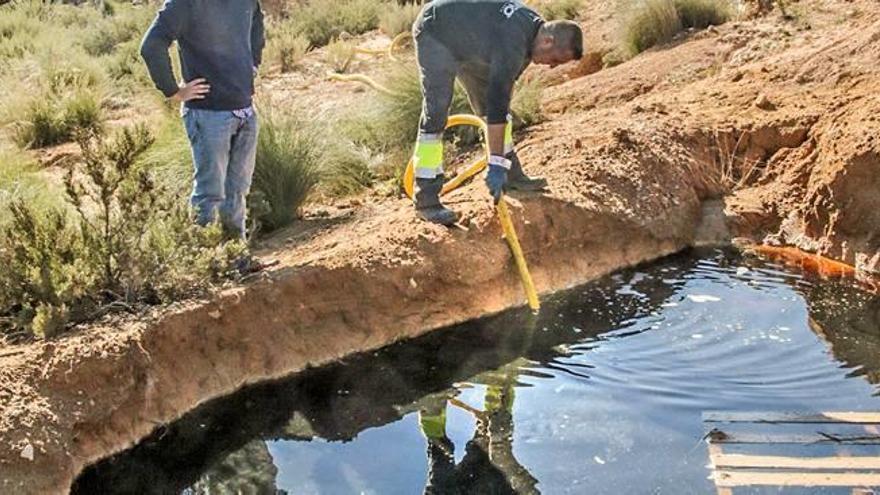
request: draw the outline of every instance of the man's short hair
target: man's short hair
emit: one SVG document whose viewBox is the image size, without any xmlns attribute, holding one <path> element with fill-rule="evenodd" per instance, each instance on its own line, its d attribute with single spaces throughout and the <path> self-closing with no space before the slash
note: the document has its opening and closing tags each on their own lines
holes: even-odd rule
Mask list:
<svg viewBox="0 0 880 495">
<path fill-rule="evenodd" d="M 576 22 L 568 20 L 558 20 L 545 23 L 544 27 L 547 33 L 553 36 L 554 42 L 557 48 L 564 50 L 568 50 L 572 53 L 575 60 L 580 60 L 583 55 L 583 36 L 581 28 Z"/>
</svg>

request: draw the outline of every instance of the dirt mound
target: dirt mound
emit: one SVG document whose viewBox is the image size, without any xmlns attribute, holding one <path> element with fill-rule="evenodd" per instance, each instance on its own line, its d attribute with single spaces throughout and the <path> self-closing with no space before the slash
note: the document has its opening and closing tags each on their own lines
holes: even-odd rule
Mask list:
<svg viewBox="0 0 880 495">
<path fill-rule="evenodd" d="M 792 244 L 856 264 L 863 270 L 877 271 L 880 224 L 878 182 L 877 63 L 880 53 L 880 7 L 873 1 L 804 1 L 796 4 L 803 15 L 787 20 L 774 16 L 712 28 L 653 50 L 619 66 L 572 79 L 564 76 L 547 92 L 549 121 L 531 129 L 519 145 L 526 169 L 547 175 L 550 193 L 515 196 L 514 218 L 538 289 L 544 293 L 579 283 L 623 266 L 650 260 L 694 244 L 706 205 L 725 202 L 729 222 L 738 235 Z M 522 303 L 521 287 L 482 184 L 474 183 L 450 195 L 449 204 L 463 214 L 462 227 L 450 230 L 417 222 L 407 200 L 372 197 L 330 210 L 268 241 L 266 252 L 282 262 L 274 271 L 245 287 L 223 292 L 211 300 L 178 305 L 136 322 L 111 322 L 58 340 L 0 350 L 0 493 L 64 492 L 83 466 L 127 447 L 202 402 L 255 382 L 277 377 Z M 329 83 L 299 81 L 317 104 Z M 285 79 L 267 82 L 269 89 L 285 86 Z M 350 84 L 343 91 L 359 94 Z"/>
</svg>

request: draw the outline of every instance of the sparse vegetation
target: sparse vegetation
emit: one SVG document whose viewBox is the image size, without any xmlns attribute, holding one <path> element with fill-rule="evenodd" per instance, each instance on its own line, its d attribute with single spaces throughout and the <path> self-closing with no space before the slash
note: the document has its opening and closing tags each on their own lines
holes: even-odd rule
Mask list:
<svg viewBox="0 0 880 495">
<path fill-rule="evenodd" d="M 675 7 L 684 28 L 690 28 L 703 29 L 709 26 L 722 24 L 732 18 L 734 10 L 732 4 L 725 0 L 675 0 Z"/>
<path fill-rule="evenodd" d="M 544 86 L 542 82 L 539 78 L 534 78 L 530 80 L 521 80 L 517 83 L 511 104 L 512 109 L 511 112 L 514 118 L 514 129 L 520 129 L 525 128 L 540 123 L 544 117 L 542 111 L 543 90 Z"/>
<path fill-rule="evenodd" d="M 336 73 L 343 73 L 347 72 L 355 56 L 355 44 L 350 40 L 336 39 L 325 47 L 328 62 Z"/>
<path fill-rule="evenodd" d="M 297 68 L 308 51 L 310 42 L 303 34 L 297 34 L 292 30 L 289 24 L 280 23 L 275 30 L 268 31 L 269 37 L 265 51 L 264 61 L 273 67 L 278 67 L 281 72 L 289 72 Z"/>
<path fill-rule="evenodd" d="M 42 211 L 19 199 L 10 208 L 12 219 L 0 236 L 0 261 L 7 269 L 0 272 L 0 330 L 7 334 L 32 334 L 43 337 L 56 335 L 69 325 L 93 319 L 109 312 L 122 310 L 131 311 L 143 304 L 157 304 L 204 291 L 227 274 L 232 261 L 244 249 L 238 242 L 222 243 L 219 227 L 203 228 L 193 225 L 187 208 L 176 197 L 157 187 L 150 173 L 137 165 L 138 159 L 151 145 L 153 138 L 144 127 L 126 128 L 109 140 L 93 133 L 83 132 L 78 136 L 83 158 L 80 167 L 71 168 L 65 179 L 65 199 L 72 212 L 58 208 Z"/>
<path fill-rule="evenodd" d="M 318 138 L 315 132 L 308 126 L 291 118 L 280 120 L 268 113 L 264 113 L 260 131 L 255 172 L 253 178 L 253 187 L 250 199 L 250 206 L 260 231 L 269 232 L 290 224 L 298 217 L 299 208 L 319 181 L 319 167 L 321 156 Z"/>
<path fill-rule="evenodd" d="M 619 15 L 621 22 L 621 43 L 620 52 L 625 56 L 631 57 L 655 45 L 667 42 L 684 29 L 691 28 L 704 28 L 710 25 L 720 24 L 729 20 L 733 13 L 733 8 L 729 0 L 625 0 L 620 4 Z"/>
<path fill-rule="evenodd" d="M 537 1 L 531 2 L 538 12 L 548 21 L 557 20 L 572 20 L 577 18 L 584 6 L 582 0 L 535 0 Z"/>
<path fill-rule="evenodd" d="M 318 188 L 320 192 L 332 197 L 356 194 L 371 186 L 376 178 L 371 165 L 374 158 L 370 150 L 362 146 L 357 146 L 345 140 L 333 140 L 322 144 L 323 153 L 319 169 L 320 181 Z"/>
<path fill-rule="evenodd" d="M 412 3 L 400 4 L 394 3 L 387 6 L 379 15 L 379 29 L 388 36 L 392 38 L 401 33 L 410 31 L 421 9 L 421 5 L 417 3 Z"/>
<path fill-rule="evenodd" d="M 58 200 L 59 188 L 53 184 L 41 173 L 40 168 L 34 159 L 24 152 L 13 148 L 2 148 L 0 152 L 0 228 L 6 226 L 11 220 L 11 205 L 20 201 L 27 204 L 36 211 L 43 211 L 60 206 Z"/>
<path fill-rule="evenodd" d="M 379 15 L 389 5 L 375 0 L 311 0 L 290 8 L 287 18 L 281 22 L 288 25 L 282 29 L 287 29 L 296 35 L 301 35 L 308 39 L 312 47 L 324 46 L 344 33 L 354 35 L 363 33 L 378 27 Z"/>
</svg>

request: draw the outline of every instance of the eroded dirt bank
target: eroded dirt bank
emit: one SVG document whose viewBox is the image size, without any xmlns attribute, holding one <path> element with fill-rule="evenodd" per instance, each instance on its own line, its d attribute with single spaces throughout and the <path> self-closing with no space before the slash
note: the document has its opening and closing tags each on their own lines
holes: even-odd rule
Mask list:
<svg viewBox="0 0 880 495">
<path fill-rule="evenodd" d="M 64 340 L 21 349 L 23 354 L 3 358 L 4 407 L 2 413 L 2 491 L 38 493 L 63 492 L 82 467 L 102 457 L 132 445 L 159 425 L 173 420 L 201 402 L 233 391 L 246 384 L 281 376 L 428 331 L 523 303 L 523 296 L 509 254 L 478 187 L 473 187 L 456 196 L 456 206 L 472 215 L 469 230 L 447 231 L 416 224 L 402 204 L 383 205 L 388 213 L 364 212 L 358 221 L 327 231 L 289 255 L 302 261 L 297 265 L 286 264 L 267 280 L 223 294 L 218 300 L 188 307 L 137 326 L 118 329 L 92 329 Z M 672 162 L 657 163 L 656 178 L 678 193 L 658 197 L 652 208 L 627 209 L 625 202 L 616 211 L 593 203 L 586 198 L 525 197 L 515 215 L 538 288 L 544 292 L 578 283 L 614 269 L 677 251 L 691 243 L 700 207 L 698 196 L 680 174 L 659 173 L 663 167 L 673 167 Z M 650 181 L 643 175 L 625 180 Z"/>
<path fill-rule="evenodd" d="M 874 2 L 799 2 L 810 15 L 788 22 L 776 17 L 728 24 L 647 53 L 623 65 L 565 82 L 547 91 L 549 121 L 529 131 L 519 148 L 526 167 L 549 176 L 550 193 L 515 197 L 514 218 L 538 288 L 544 293 L 579 283 L 618 268 L 669 254 L 695 243 L 704 200 L 724 200 L 729 222 L 738 235 L 790 243 L 876 271 L 880 224 L 877 61 L 880 57 L 880 7 Z M 55 341 L 4 349 L 0 355 L 0 493 L 61 493 L 85 465 L 125 448 L 199 404 L 248 384 L 284 375 L 522 303 L 523 297 L 513 264 L 479 182 L 452 194 L 448 203 L 464 214 L 463 229 L 448 230 L 416 222 L 405 200 L 373 199 L 303 236 L 275 239 L 265 250 L 282 263 L 264 279 L 206 301 L 156 313 L 151 319 L 111 328 L 92 328 Z"/>
</svg>

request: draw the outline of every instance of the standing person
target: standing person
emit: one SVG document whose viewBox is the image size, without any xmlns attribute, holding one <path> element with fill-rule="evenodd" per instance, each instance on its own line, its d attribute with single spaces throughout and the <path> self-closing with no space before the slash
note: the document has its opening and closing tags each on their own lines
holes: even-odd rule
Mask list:
<svg viewBox="0 0 880 495">
<path fill-rule="evenodd" d="M 474 111 L 487 120 L 490 155 L 486 185 L 497 204 L 505 189 L 540 190 L 546 186 L 545 179 L 532 179 L 525 175 L 514 149 L 509 109 L 514 83 L 531 62 L 552 66 L 582 58 L 582 30 L 572 21 L 545 21 L 535 12 L 518 1 L 498 0 L 435 0 L 425 6 L 413 27 L 423 96 L 423 106 L 418 138 L 413 157 L 416 181 L 415 206 L 418 215 L 424 220 L 449 226 L 457 220 L 457 214 L 442 205 L 438 196 L 444 183 L 442 135 L 446 125 L 456 77 L 463 83 Z"/>
<path fill-rule="evenodd" d="M 258 120 L 252 104 L 255 77 L 265 43 L 262 11 L 258 0 L 167 0 L 142 40 L 141 53 L 156 86 L 166 97 L 183 104 L 181 111 L 192 150 L 194 177 L 191 201 L 199 224 L 206 225 L 219 219 L 227 233 L 244 239 L 246 234 L 246 197 L 250 189 L 255 162 L 258 131 Z M 178 85 L 172 69 L 169 46 L 177 41 L 184 81 Z"/>
</svg>

